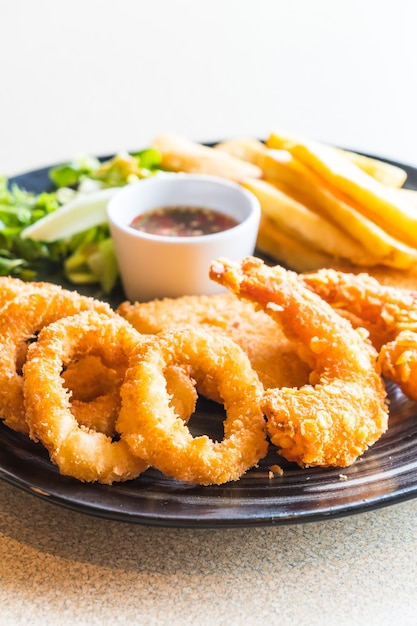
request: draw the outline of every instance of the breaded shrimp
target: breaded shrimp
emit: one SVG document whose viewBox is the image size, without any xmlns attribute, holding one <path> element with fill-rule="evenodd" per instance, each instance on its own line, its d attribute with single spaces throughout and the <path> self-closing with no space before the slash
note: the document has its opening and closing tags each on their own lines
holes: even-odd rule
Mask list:
<svg viewBox="0 0 417 626">
<path fill-rule="evenodd" d="M 263 400 L 263 409 L 267 418 L 267 427 L 271 440 L 279 449 L 280 454 L 290 461 L 294 461 L 301 466 L 348 466 L 387 430 L 388 414 L 385 389 L 377 364 L 377 353 L 361 330 L 355 330 L 349 322 L 338 315 L 325 301 L 304 286 L 296 274 L 278 266 L 273 268 L 267 266 L 259 259 L 250 257 L 237 264 L 221 259 L 214 262 L 210 270 L 211 278 L 237 294 L 254 302 L 282 325 L 284 330 L 292 340 L 303 343 L 305 357 L 313 367 L 309 384 L 298 388 L 271 388 L 266 390 Z"/>
<path fill-rule="evenodd" d="M 379 352 L 379 361 L 383 375 L 398 384 L 404 393 L 417 402 L 417 291 L 403 289 L 381 284 L 375 278 L 363 273 L 357 275 L 328 269 L 324 269 L 310 274 L 302 275 L 299 280 L 329 303 L 340 313 L 348 317 L 355 327 L 361 326 L 367 329 L 372 343 Z"/>
</svg>

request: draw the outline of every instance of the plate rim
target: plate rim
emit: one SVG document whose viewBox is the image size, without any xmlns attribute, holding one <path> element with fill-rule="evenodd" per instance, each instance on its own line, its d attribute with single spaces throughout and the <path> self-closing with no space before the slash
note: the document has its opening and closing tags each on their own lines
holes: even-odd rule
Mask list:
<svg viewBox="0 0 417 626">
<path fill-rule="evenodd" d="M 104 519 L 134 523 L 151 526 L 183 528 L 228 528 L 284 525 L 321 521 L 340 518 L 377 509 L 409 500 L 417 497 L 417 454 L 415 464 L 416 479 L 413 484 L 367 498 L 363 498 L 348 504 L 330 505 L 296 514 L 253 516 L 235 514 L 233 518 L 225 517 L 220 514 L 201 517 L 192 514 L 176 516 L 166 512 L 165 516 L 159 511 L 155 513 L 137 511 L 133 512 L 125 509 L 107 509 L 93 499 L 89 501 L 76 500 L 70 495 L 61 494 L 60 490 L 50 493 L 41 482 L 37 485 L 23 478 L 12 468 L 14 437 L 25 437 L 17 433 L 11 433 L 10 449 L 0 450 L 0 479 L 47 502 L 78 512 Z M 29 191 L 39 192 L 53 190 L 52 181 L 45 189 L 45 183 L 49 181 L 48 171 L 57 164 L 52 164 L 17 174 L 9 178 L 9 184 L 17 183 Z M 407 171 L 407 180 L 404 187 L 417 190 L 417 167 L 395 160 L 360 151 L 358 153 L 401 167 Z M 114 485 L 110 487 L 91 483 L 80 483 L 76 481 L 78 489 L 84 489 L 88 494 L 92 490 L 99 493 L 114 489 Z M 74 479 L 69 479 L 56 474 L 56 468 L 47 460 L 53 472 L 63 484 L 73 484 Z M 4 442 L 2 433 L 7 427 L 0 423 L 0 440 Z M 345 475 L 349 468 L 337 469 L 333 470 Z M 220 494 L 224 486 L 209 488 L 215 492 L 217 488 Z M 101 160 L 109 159 L 112 155 L 97 157 Z M 41 180 L 42 190 L 35 187 Z M 22 181 L 29 181 L 29 186 L 22 185 Z M 300 472 L 306 472 L 300 468 Z"/>
</svg>

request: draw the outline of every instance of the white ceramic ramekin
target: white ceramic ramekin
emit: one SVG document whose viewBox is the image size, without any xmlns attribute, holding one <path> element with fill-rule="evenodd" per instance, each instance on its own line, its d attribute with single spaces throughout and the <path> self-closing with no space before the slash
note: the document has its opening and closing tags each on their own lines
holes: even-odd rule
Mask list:
<svg viewBox="0 0 417 626">
<path fill-rule="evenodd" d="M 132 301 L 145 301 L 157 298 L 219 293 L 223 289 L 210 280 L 208 275 L 210 262 L 223 255 L 232 260 L 238 260 L 254 252 L 261 214 L 259 203 L 252 193 L 235 183 L 217 177 L 191 174 L 174 174 L 145 179 L 121 189 L 109 201 L 107 211 L 111 233 L 114 243 L 123 285 L 127 298 Z M 235 218 L 239 224 L 229 229 L 215 234 L 189 237 L 176 237 L 153 235 L 133 229 L 130 225 L 133 219 L 141 213 L 156 208 L 178 204 L 203 207 L 220 211 Z"/>
</svg>

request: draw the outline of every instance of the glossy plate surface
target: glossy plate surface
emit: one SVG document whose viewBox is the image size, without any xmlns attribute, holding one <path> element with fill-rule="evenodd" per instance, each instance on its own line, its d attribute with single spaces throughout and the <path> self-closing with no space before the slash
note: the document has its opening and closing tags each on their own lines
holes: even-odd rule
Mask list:
<svg viewBox="0 0 417 626">
<path fill-rule="evenodd" d="M 391 406 L 390 426 L 387 433 L 351 467 L 341 469 L 302 469 L 279 458 L 272 446 L 266 459 L 237 482 L 220 486 L 202 487 L 173 481 L 152 468 L 135 480 L 110 486 L 83 483 L 60 475 L 56 467 L 50 463 L 48 455 L 42 446 L 0 424 L 0 477 L 14 485 L 53 503 L 85 513 L 110 519 L 158 526 L 211 528 L 284 524 L 321 520 L 362 512 L 415 497 L 417 493 L 417 405 L 405 398 L 395 385 L 388 385 Z M 199 421 L 198 428 L 203 432 L 214 433 L 220 422 L 217 405 L 201 400 L 198 405 Z M 48 167 L 13 178 L 19 185 L 37 192 L 49 189 Z M 417 169 L 398 163 L 408 171 L 407 186 L 417 189 Z M 283 476 L 269 477 L 268 466 L 278 463 L 284 470 Z M 116 305 L 122 300 L 123 293 L 115 294 L 112 304 Z M 61 282 L 60 277 L 48 277 L 55 282 Z"/>
</svg>

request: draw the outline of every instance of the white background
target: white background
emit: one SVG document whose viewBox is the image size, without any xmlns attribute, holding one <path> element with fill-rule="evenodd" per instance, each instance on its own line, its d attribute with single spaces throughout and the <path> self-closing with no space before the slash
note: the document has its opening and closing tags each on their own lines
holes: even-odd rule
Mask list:
<svg viewBox="0 0 417 626">
<path fill-rule="evenodd" d="M 0 0 L 0 173 L 8 175 L 70 158 L 80 153 L 107 154 L 123 149 L 136 149 L 146 146 L 161 131 L 177 132 L 195 140 L 211 140 L 240 135 L 263 137 L 275 128 L 417 164 L 417 90 L 416 81 L 417 39 L 416 35 L 417 7 L 415 0 L 114 0 Z"/>
</svg>

